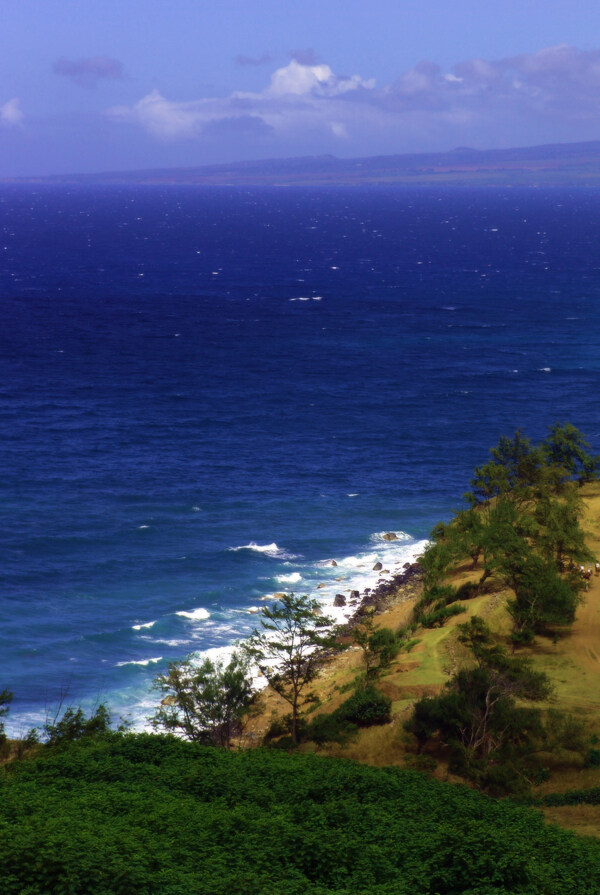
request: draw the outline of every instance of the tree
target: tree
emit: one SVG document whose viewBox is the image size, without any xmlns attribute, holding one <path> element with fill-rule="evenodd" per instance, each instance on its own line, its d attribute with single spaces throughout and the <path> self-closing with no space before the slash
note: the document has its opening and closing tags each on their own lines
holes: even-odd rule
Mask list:
<svg viewBox="0 0 600 895">
<path fill-rule="evenodd" d="M 261 630 L 255 629 L 252 635 L 243 645 L 244 652 L 258 667 L 272 688 L 290 705 L 292 718 L 291 735 L 293 743 L 297 743 L 298 718 L 304 691 L 316 676 L 318 660 L 317 649 L 334 646 L 335 642 L 329 631 L 333 623 L 332 619 L 323 615 L 319 602 L 306 596 L 286 594 L 270 607 L 266 606 L 261 609 Z"/>
<path fill-rule="evenodd" d="M 368 613 L 352 631 L 352 639 L 362 650 L 365 663 L 365 676 L 367 681 L 376 677 L 388 668 L 399 652 L 401 647 L 401 641 L 392 629 L 385 627 L 375 629 L 373 613 Z"/>
<path fill-rule="evenodd" d="M 549 463 L 561 469 L 564 478 L 575 478 L 582 484 L 596 477 L 600 464 L 600 455 L 593 456 L 588 452 L 589 444 L 583 435 L 576 427 L 569 423 L 562 423 L 556 422 L 550 429 L 550 433 L 543 443 L 542 448 Z"/>
<path fill-rule="evenodd" d="M 532 447 L 530 440 L 522 435 L 521 431 L 517 430 L 513 439 L 502 435 L 497 446 L 490 450 L 492 458 L 488 463 L 476 468 L 471 483 L 473 490 L 465 496 L 471 505 L 486 504 L 495 497 L 507 495 L 516 503 L 523 503 L 530 499 L 533 490 L 540 485 L 547 476 L 544 451 L 541 447 Z"/>
<path fill-rule="evenodd" d="M 542 633 L 557 626 L 562 627 L 571 625 L 575 621 L 576 610 L 580 600 L 577 578 L 562 578 L 553 562 L 548 562 L 534 552 L 527 556 L 519 567 L 515 565 L 511 571 L 511 586 L 515 594 L 515 598 L 508 601 L 508 611 L 512 617 L 514 626 L 512 639 L 515 644 L 530 643 L 536 633 Z"/>
<path fill-rule="evenodd" d="M 60 708 L 52 721 L 47 720 L 42 729 L 43 742 L 48 746 L 63 746 L 73 742 L 87 738 L 92 738 L 109 732 L 111 728 L 111 720 L 108 708 L 104 704 L 100 704 L 90 716 L 86 717 L 82 709 L 69 707 L 60 715 Z M 30 734 L 30 738 L 35 740 L 38 731 L 34 729 Z"/>
<path fill-rule="evenodd" d="M 562 500 L 548 495 L 543 495 L 537 502 L 534 512 L 534 519 L 538 527 L 533 536 L 535 543 L 542 556 L 555 562 L 558 570 L 562 571 L 567 560 L 579 563 L 593 560 L 593 555 L 585 543 L 585 535 L 579 521 L 582 514 L 583 502 L 574 486 L 569 486 Z"/>
<path fill-rule="evenodd" d="M 243 716 L 249 707 L 254 694 L 247 657 L 235 651 L 226 665 L 221 661 L 214 662 L 207 658 L 199 664 L 190 656 L 181 661 L 169 663 L 167 674 L 157 675 L 153 686 L 165 695 L 159 709 L 150 720 L 154 727 L 181 733 L 189 740 L 229 748 L 233 737 L 241 732 Z"/>
<path fill-rule="evenodd" d="M 489 628 L 479 616 L 473 616 L 468 623 L 459 626 L 459 641 L 467 647 L 474 665 L 460 670 L 447 684 L 439 696 L 422 699 L 415 704 L 413 716 L 404 726 L 417 737 L 420 749 L 436 735 L 451 750 L 455 766 L 468 776 L 484 779 L 490 766 L 509 758 L 513 761 L 527 752 L 533 738 L 542 734 L 543 728 L 540 711 L 517 704 L 517 700 L 536 702 L 547 698 L 552 690 L 545 674 L 533 670 L 528 660 L 509 656 L 505 649 L 493 641 Z"/>
</svg>

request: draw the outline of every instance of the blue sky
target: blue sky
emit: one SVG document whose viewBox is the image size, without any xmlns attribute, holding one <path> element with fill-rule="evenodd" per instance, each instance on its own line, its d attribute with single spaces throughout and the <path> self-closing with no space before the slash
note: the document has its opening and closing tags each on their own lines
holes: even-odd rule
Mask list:
<svg viewBox="0 0 600 895">
<path fill-rule="evenodd" d="M 453 0 L 302 0 L 119 0 L 0 0 L 0 177 L 208 164 L 248 159 L 331 153 L 341 157 L 450 149 L 461 144 L 481 148 L 600 139 L 600 4 L 575 0 Z"/>
</svg>

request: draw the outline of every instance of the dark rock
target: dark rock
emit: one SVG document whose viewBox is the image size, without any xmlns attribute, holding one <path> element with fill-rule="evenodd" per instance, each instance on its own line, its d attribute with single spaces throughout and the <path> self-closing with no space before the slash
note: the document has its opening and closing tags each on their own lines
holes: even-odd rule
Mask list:
<svg viewBox="0 0 600 895">
<path fill-rule="evenodd" d="M 339 593 L 335 595 L 334 602 L 334 606 L 337 607 L 342 607 L 346 605 L 346 599 L 345 595 Z"/>
<path fill-rule="evenodd" d="M 350 593 L 350 598 L 355 599 L 359 599 L 360 597 L 360 592 L 357 590 L 352 590 Z"/>
<path fill-rule="evenodd" d="M 334 560 L 331 561 L 331 566 L 336 567 L 337 567 L 338 563 Z"/>
<path fill-rule="evenodd" d="M 377 562 L 373 567 L 373 571 L 378 571 L 382 569 L 382 564 L 381 562 Z"/>
<path fill-rule="evenodd" d="M 382 539 L 388 541 L 393 541 L 398 539 L 397 533 L 393 532 L 389 532 L 384 534 L 383 533 Z"/>
</svg>

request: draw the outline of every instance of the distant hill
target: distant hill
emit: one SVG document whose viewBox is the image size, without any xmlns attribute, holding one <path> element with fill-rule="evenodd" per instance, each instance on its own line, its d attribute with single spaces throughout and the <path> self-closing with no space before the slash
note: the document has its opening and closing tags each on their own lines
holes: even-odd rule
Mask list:
<svg viewBox="0 0 600 895">
<path fill-rule="evenodd" d="M 1 179 L 1 183 L 96 184 L 157 184 L 257 186 L 399 184 L 431 185 L 435 184 L 505 186 L 588 186 L 600 184 L 600 141 L 580 143 L 554 144 L 522 148 L 485 150 L 460 147 L 448 152 L 410 154 L 344 159 L 329 155 L 241 162 L 194 167 L 108 172 L 104 173 Z"/>
</svg>

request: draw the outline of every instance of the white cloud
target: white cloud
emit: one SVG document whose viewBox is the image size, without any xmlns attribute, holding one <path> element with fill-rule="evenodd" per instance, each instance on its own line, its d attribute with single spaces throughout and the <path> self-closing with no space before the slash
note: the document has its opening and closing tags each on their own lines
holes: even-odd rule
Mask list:
<svg viewBox="0 0 600 895">
<path fill-rule="evenodd" d="M 20 100 L 17 98 L 12 98 L 0 107 L 0 125 L 8 128 L 13 127 L 19 127 L 22 123 L 24 119 L 24 114 L 20 107 Z"/>
<path fill-rule="evenodd" d="M 336 77 L 330 67 L 326 64 L 304 65 L 293 58 L 288 65 L 275 71 L 271 78 L 271 83 L 266 93 L 272 96 L 301 95 L 312 94 L 324 96 L 334 96 L 361 88 L 372 89 L 375 83 L 373 79 L 365 81 L 357 75 L 350 77 Z"/>
<path fill-rule="evenodd" d="M 253 122 L 252 130 L 258 134 L 262 123 L 262 133 L 289 132 L 295 125 L 329 132 L 340 138 L 348 137 L 347 126 L 332 106 L 338 98 L 354 92 L 373 90 L 374 80 L 365 81 L 357 75 L 338 78 L 327 64 L 304 65 L 294 59 L 288 65 L 275 71 L 268 86 L 260 93 L 236 92 L 225 98 L 213 98 L 184 102 L 170 101 L 155 89 L 132 106 L 117 106 L 107 111 L 113 120 L 135 123 L 157 138 L 172 140 L 198 136 L 209 126 L 213 128 L 221 122 L 227 122 L 229 129 L 235 119 Z"/>
<path fill-rule="evenodd" d="M 329 65 L 314 59 L 294 59 L 276 70 L 261 92 L 235 92 L 225 97 L 215 97 L 186 102 L 172 101 L 154 90 L 131 106 L 122 106 L 109 111 L 113 119 L 133 123 L 159 139 L 210 138 L 237 133 L 248 139 L 286 140 L 288 145 L 314 146 L 316 151 L 331 150 L 335 140 L 359 147 L 367 143 L 377 150 L 387 145 L 400 152 L 408 145 L 421 148 L 457 144 L 504 145 L 561 139 L 598 139 L 600 127 L 600 50 L 584 51 L 563 45 L 511 58 L 496 60 L 472 59 L 458 63 L 446 71 L 431 61 L 422 61 L 382 88 L 358 75 L 342 76 L 335 74 Z"/>
<path fill-rule="evenodd" d="M 156 90 L 139 100 L 133 107 L 122 106 L 114 107 L 108 112 L 112 118 L 118 120 L 130 121 L 140 125 L 155 137 L 166 139 L 176 139 L 194 136 L 203 120 L 200 102 L 186 103 L 169 101 Z"/>
</svg>

